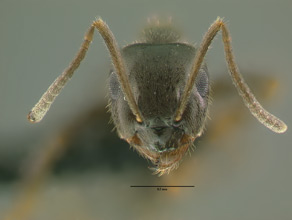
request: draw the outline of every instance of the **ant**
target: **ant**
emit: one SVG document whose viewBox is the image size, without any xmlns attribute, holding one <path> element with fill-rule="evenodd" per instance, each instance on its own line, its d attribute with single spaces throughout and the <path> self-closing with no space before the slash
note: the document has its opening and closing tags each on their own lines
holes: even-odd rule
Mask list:
<svg viewBox="0 0 292 220">
<path fill-rule="evenodd" d="M 97 29 L 104 40 L 112 59 L 114 69 L 110 72 L 109 87 L 109 108 L 111 112 L 112 118 L 120 138 L 125 140 L 144 157 L 148 159 L 155 165 L 154 169 L 156 174 L 163 175 L 177 168 L 181 159 L 196 139 L 201 136 L 204 130 L 208 113 L 210 84 L 208 70 L 204 58 L 214 37 L 221 29 L 226 61 L 230 75 L 241 97 L 253 116 L 257 118 L 259 122 L 276 133 L 284 133 L 287 129 L 287 125 L 282 121 L 264 109 L 255 97 L 241 75 L 235 61 L 231 45 L 231 38 L 227 27 L 223 19 L 218 17 L 209 28 L 197 50 L 192 44 L 182 42 L 180 34 L 170 25 L 162 25 L 157 22 L 144 29 L 143 40 L 120 49 L 111 31 L 105 22 L 100 18 L 94 21 L 85 35 L 84 40 L 76 56 L 68 67 L 51 85 L 28 115 L 29 122 L 40 122 L 45 115 L 53 102 L 83 60 L 93 38 L 94 30 Z"/>
</svg>

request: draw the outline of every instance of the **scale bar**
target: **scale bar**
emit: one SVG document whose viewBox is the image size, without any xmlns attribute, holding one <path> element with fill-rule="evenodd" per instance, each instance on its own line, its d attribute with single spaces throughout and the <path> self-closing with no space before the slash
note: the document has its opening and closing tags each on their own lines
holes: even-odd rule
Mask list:
<svg viewBox="0 0 292 220">
<path fill-rule="evenodd" d="M 187 187 L 185 188 L 190 187 L 196 187 L 192 185 L 132 185 L 129 187 L 143 187 L 141 188 L 146 187 L 151 187 L 149 188 L 153 187 L 157 188 L 158 187 L 164 188 L 173 187 L 180 187 L 178 188 L 183 187 Z"/>
</svg>

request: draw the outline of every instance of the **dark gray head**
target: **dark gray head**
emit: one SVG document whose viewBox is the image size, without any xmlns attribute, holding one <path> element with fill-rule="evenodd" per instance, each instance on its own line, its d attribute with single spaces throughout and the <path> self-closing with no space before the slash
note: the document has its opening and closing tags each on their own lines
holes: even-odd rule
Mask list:
<svg viewBox="0 0 292 220">
<path fill-rule="evenodd" d="M 29 122 L 40 122 L 57 96 L 71 77 L 85 56 L 93 37 L 95 28 L 99 31 L 108 49 L 113 62 L 115 72 L 111 72 L 110 79 L 110 109 L 120 137 L 127 141 L 144 156 L 157 165 L 156 171 L 161 174 L 168 172 L 177 166 L 178 162 L 196 137 L 200 136 L 203 130 L 207 112 L 209 88 L 209 81 L 206 66 L 202 66 L 203 60 L 214 37 L 221 29 L 226 59 L 232 80 L 250 111 L 263 125 L 277 133 L 284 133 L 287 129 L 287 125 L 281 120 L 264 109 L 256 99 L 241 75 L 234 60 L 231 44 L 231 38 L 227 27 L 224 21 L 220 17 L 212 24 L 206 33 L 195 57 L 196 52 L 193 46 L 182 43 L 180 33 L 172 27 L 171 23 L 161 24 L 156 18 L 144 29 L 143 36 L 139 43 L 127 46 L 121 52 L 118 46 L 113 34 L 105 22 L 100 18 L 94 21 L 86 33 L 84 40 L 76 56 L 69 66 L 50 86 L 28 115 Z"/>
<path fill-rule="evenodd" d="M 208 105 L 209 83 L 208 75 L 206 66 L 203 66 L 198 75 L 190 98 L 182 119 L 178 122 L 174 120 L 177 107 L 187 79 L 189 75 L 191 66 L 195 55 L 195 50 L 193 46 L 181 43 L 155 44 L 141 43 L 132 45 L 125 47 L 122 51 L 122 55 L 127 68 L 127 72 L 137 105 L 142 115 L 143 120 L 142 124 L 137 122 L 126 101 L 116 74 L 113 70 L 111 73 L 109 86 L 110 90 L 110 108 L 114 122 L 117 128 L 120 137 L 126 140 L 145 157 L 151 160 L 157 167 L 158 172 L 167 172 L 176 167 L 179 161 L 197 136 L 201 135 L 204 125 Z"/>
</svg>

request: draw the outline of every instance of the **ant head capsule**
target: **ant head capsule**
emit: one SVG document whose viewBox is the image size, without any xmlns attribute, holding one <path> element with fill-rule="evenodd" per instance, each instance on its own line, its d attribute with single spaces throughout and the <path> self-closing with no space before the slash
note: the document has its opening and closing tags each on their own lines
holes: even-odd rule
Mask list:
<svg viewBox="0 0 292 220">
<path fill-rule="evenodd" d="M 206 118 L 209 96 L 209 80 L 206 66 L 204 65 L 200 70 L 184 113 L 180 121 L 175 120 L 176 110 L 188 78 L 190 74 L 191 67 L 196 51 L 193 46 L 182 43 L 137 43 L 126 47 L 122 50 L 122 54 L 133 93 L 139 109 L 143 118 L 143 123 L 137 123 L 124 96 L 116 73 L 111 70 L 109 83 L 110 103 L 110 108 L 114 122 L 117 128 L 119 135 L 129 142 L 140 154 L 154 163 L 156 167 L 156 172 L 163 173 L 168 172 L 177 167 L 178 163 L 198 135 L 203 130 Z"/>
</svg>

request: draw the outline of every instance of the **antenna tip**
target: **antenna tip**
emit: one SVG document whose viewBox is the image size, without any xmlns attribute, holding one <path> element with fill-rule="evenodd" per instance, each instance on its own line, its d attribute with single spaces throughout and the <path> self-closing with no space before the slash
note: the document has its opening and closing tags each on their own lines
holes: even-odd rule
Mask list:
<svg viewBox="0 0 292 220">
<path fill-rule="evenodd" d="M 286 132 L 288 128 L 286 124 L 284 122 L 277 118 L 276 124 L 275 122 L 271 127 L 270 125 L 270 128 L 271 130 L 276 133 L 284 133 Z"/>
<path fill-rule="evenodd" d="M 31 111 L 30 111 L 27 116 L 28 121 L 32 123 L 36 123 L 40 121 L 41 120 L 36 119 L 38 118 L 34 116 L 36 115 Z"/>
<path fill-rule="evenodd" d="M 281 127 L 279 128 L 278 133 L 285 133 L 286 132 L 288 128 L 287 125 L 283 122 L 281 123 L 283 123 Z"/>
</svg>

